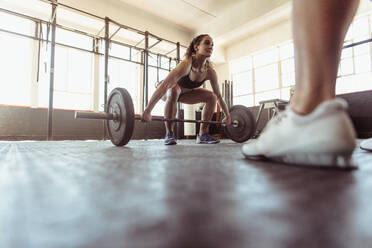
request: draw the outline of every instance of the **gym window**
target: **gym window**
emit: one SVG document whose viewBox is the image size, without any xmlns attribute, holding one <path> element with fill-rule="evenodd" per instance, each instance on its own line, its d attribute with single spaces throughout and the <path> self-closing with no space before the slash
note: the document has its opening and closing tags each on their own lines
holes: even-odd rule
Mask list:
<svg viewBox="0 0 372 248">
<path fill-rule="evenodd" d="M 277 98 L 288 100 L 290 96 L 290 88 L 294 83 L 294 66 L 293 43 L 288 42 L 277 46 L 273 47 L 264 51 L 255 53 L 250 56 L 233 61 L 230 64 L 230 69 L 232 73 L 233 85 L 233 92 L 234 96 L 233 100 L 234 104 L 239 104 L 247 106 L 258 106 L 260 101 Z"/>
<path fill-rule="evenodd" d="M 277 98 L 288 100 L 290 99 L 290 90 L 295 83 L 295 71 L 293 41 L 290 41 L 283 44 L 280 44 L 273 47 L 230 62 L 230 71 L 234 87 L 233 98 L 234 104 L 241 104 L 247 106 L 257 106 L 259 101 Z M 372 89 L 372 77 L 371 62 L 372 54 L 371 50 L 372 42 L 363 44 L 342 50 L 336 86 L 336 94 L 348 93 Z M 344 45 L 368 39 L 372 37 L 372 13 L 357 16 L 351 25 L 346 35 Z"/>
<path fill-rule="evenodd" d="M 1 56 L 0 63 L 0 104 L 24 106 L 31 106 L 32 88 L 36 85 L 32 84 L 33 74 L 32 67 L 30 66 L 33 62 L 34 50 L 34 41 L 29 38 L 11 34 L 10 33 L 0 32 L 0 52 Z M 24 35 L 32 35 L 34 31 L 34 22 L 4 13 L 0 13 L 0 28 L 8 31 L 20 33 Z"/>
</svg>

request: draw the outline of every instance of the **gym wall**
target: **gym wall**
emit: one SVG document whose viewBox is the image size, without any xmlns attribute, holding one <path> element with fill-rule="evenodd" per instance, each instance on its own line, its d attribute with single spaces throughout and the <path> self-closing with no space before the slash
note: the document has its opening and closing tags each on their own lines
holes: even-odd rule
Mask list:
<svg viewBox="0 0 372 248">
<path fill-rule="evenodd" d="M 359 138 L 365 138 L 372 137 L 372 107 L 371 109 L 372 103 L 372 91 L 355 92 L 357 93 L 337 95 L 347 101 L 349 106 L 348 111 L 351 117 Z"/>
<path fill-rule="evenodd" d="M 40 109 L 6 106 L 0 106 L 0 140 L 47 140 L 47 123 L 48 109 Z M 54 110 L 53 115 L 53 140 L 102 140 L 104 136 L 104 120 L 74 119 L 75 111 L 69 110 Z M 132 139 L 159 139 L 164 137 L 165 130 L 163 122 L 153 122 L 146 124 L 136 120 Z"/>
<path fill-rule="evenodd" d="M 47 134 L 47 109 L 39 109 L 5 106 L 0 106 L 0 140 L 46 140 Z M 69 139 L 67 140 L 103 139 L 103 120 L 74 119 L 74 111 L 68 110 L 55 110 L 53 116 L 53 139 L 58 140 Z M 363 138 L 372 137 L 372 100 L 372 91 L 363 91 L 354 93 L 339 95 L 349 103 L 349 112 L 359 138 Z M 162 139 L 165 133 L 164 123 L 156 121 L 146 124 L 136 120 L 135 124 L 135 128 L 132 139 Z M 262 131 L 268 120 L 268 114 L 266 108 L 262 113 L 260 121 L 257 126 L 257 130 Z M 249 107 L 256 119 L 259 106 Z M 181 125 L 181 132 L 183 132 L 183 126 Z"/>
</svg>

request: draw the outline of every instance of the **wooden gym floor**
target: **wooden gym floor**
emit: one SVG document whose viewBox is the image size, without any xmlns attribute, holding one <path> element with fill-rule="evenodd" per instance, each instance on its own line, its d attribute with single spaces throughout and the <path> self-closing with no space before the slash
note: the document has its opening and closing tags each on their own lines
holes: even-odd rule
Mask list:
<svg viewBox="0 0 372 248">
<path fill-rule="evenodd" d="M 161 140 L 133 141 L 123 148 L 114 147 L 109 141 L 13 142 L 0 142 L 0 248 L 60 248 L 77 247 L 102 248 L 106 247 L 173 248 L 211 247 L 216 248 L 254 247 L 271 248 L 302 248 L 306 247 L 329 248 L 371 247 L 372 240 L 372 154 L 356 148 L 353 159 L 360 169 L 348 172 L 302 168 L 264 162 L 255 162 L 244 160 L 240 151 L 240 145 L 227 140 L 217 145 L 196 145 L 193 140 L 183 140 L 176 146 L 164 146 Z"/>
</svg>

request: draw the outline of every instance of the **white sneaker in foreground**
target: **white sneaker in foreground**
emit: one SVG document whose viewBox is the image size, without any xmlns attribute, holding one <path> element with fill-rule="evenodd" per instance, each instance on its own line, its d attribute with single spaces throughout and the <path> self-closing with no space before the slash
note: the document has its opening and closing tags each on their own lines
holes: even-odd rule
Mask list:
<svg viewBox="0 0 372 248">
<path fill-rule="evenodd" d="M 347 169 L 351 168 L 355 168 L 350 162 L 353 151 L 355 147 L 355 132 L 350 119 L 346 113 L 347 105 L 346 101 L 339 99 L 334 99 L 322 103 L 310 114 L 303 116 L 296 114 L 288 106 L 287 109 L 271 119 L 258 139 L 249 141 L 242 147 L 242 151 L 247 159 L 253 159 L 264 158 L 285 163 L 301 165 L 328 166 Z"/>
<path fill-rule="evenodd" d="M 371 151 L 372 153 L 372 138 L 368 138 L 370 139 L 363 140 L 360 144 L 360 148 L 367 151 Z"/>
</svg>

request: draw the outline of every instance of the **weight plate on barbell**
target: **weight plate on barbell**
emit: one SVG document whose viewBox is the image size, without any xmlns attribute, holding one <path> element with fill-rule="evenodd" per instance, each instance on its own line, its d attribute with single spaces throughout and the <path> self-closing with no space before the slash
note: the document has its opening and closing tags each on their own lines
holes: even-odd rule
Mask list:
<svg viewBox="0 0 372 248">
<path fill-rule="evenodd" d="M 123 88 L 115 88 L 110 94 L 107 103 L 106 112 L 116 114 L 117 118 L 114 120 L 106 120 L 106 124 L 108 132 L 111 142 L 117 146 L 122 146 L 127 144 L 131 138 L 133 133 L 135 117 L 134 119 L 134 108 L 133 104 L 132 99 L 128 91 Z"/>
<path fill-rule="evenodd" d="M 255 121 L 253 115 L 250 110 L 246 107 L 242 105 L 235 105 L 230 108 L 230 115 L 232 123 L 231 125 L 225 126 L 225 131 L 228 137 L 234 141 L 240 143 L 244 142 L 251 138 L 253 136 L 256 129 L 255 125 Z"/>
<path fill-rule="evenodd" d="M 115 103 L 112 107 L 111 106 L 109 112 L 114 114 L 118 117 L 122 115 L 122 112 L 119 104 Z M 122 122 L 118 120 L 113 120 L 115 121 L 110 122 L 110 127 L 112 127 L 112 130 L 118 131 L 120 129 L 121 125 Z"/>
</svg>

